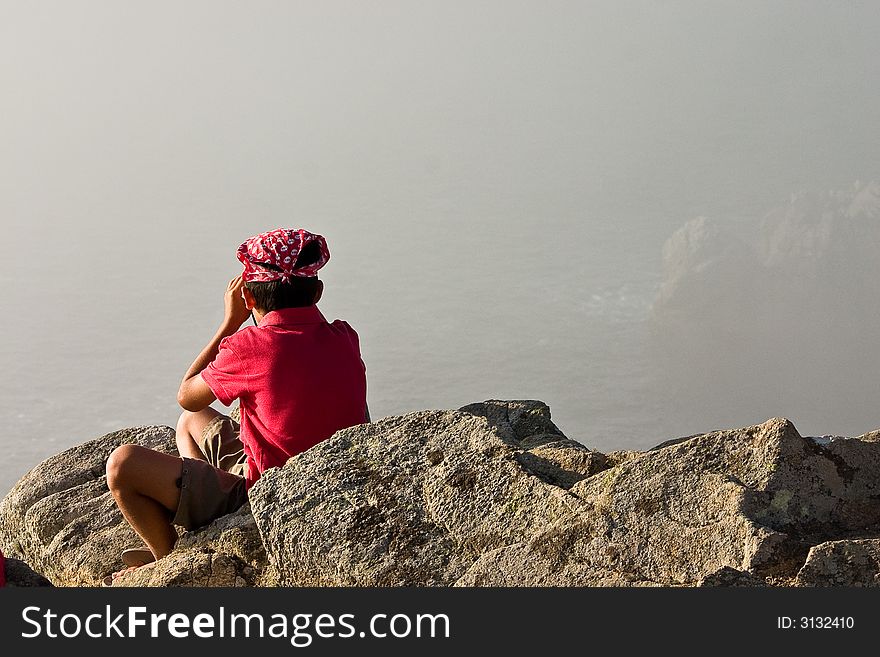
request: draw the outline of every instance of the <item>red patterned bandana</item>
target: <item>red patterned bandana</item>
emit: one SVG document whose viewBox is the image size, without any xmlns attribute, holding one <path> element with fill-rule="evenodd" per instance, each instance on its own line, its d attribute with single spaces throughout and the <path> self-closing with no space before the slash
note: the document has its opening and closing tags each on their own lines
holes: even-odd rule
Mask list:
<svg viewBox="0 0 880 657">
<path fill-rule="evenodd" d="M 243 278 L 244 282 L 290 281 L 292 276 L 305 277 L 312 277 L 316 275 L 317 270 L 324 266 L 330 257 L 325 239 L 320 235 L 314 234 L 302 229 L 277 229 L 251 237 L 239 246 L 236 256 L 244 264 Z M 297 258 L 304 247 L 313 242 L 317 243 L 320 253 L 318 259 L 311 264 L 297 266 Z"/>
</svg>

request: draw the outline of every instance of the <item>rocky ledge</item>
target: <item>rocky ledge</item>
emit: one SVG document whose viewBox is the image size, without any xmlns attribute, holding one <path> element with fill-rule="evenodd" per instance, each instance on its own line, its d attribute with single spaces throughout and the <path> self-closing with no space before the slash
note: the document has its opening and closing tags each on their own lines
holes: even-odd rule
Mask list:
<svg viewBox="0 0 880 657">
<path fill-rule="evenodd" d="M 351 427 L 266 473 L 250 491 L 249 505 L 194 532 L 182 532 L 173 554 L 118 579 L 123 586 L 872 586 L 880 582 L 880 432 L 821 440 L 801 436 L 789 420 L 775 417 L 762 424 L 667 441 L 648 451 L 600 453 L 564 436 L 551 420 L 549 407 L 540 401 L 485 401 L 454 410 L 419 411 Z M 140 542 L 117 510 L 105 483 L 104 464 L 113 448 L 129 441 L 174 453 L 174 431 L 168 426 L 126 428 L 77 446 L 47 460 L 24 476 L 0 504 L 0 547 L 22 573 L 19 585 L 97 586 L 106 574 L 122 568 L 119 552 Z"/>
</svg>

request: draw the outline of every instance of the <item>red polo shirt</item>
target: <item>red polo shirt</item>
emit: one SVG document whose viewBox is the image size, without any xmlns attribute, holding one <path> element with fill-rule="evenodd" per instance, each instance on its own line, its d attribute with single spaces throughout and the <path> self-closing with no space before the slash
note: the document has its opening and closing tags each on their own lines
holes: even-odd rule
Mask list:
<svg viewBox="0 0 880 657">
<path fill-rule="evenodd" d="M 248 460 L 247 489 L 251 486 L 267 468 L 282 466 L 290 457 L 311 447 L 341 429 L 365 422 L 366 394 L 365 367 L 360 355 L 358 334 L 343 320 L 328 323 L 316 305 L 283 309 L 267 313 L 257 326 L 246 327 L 221 340 L 217 356 L 200 374 L 220 402 L 229 407 L 236 398 L 240 399 L 241 427 L 240 437 Z"/>
</svg>

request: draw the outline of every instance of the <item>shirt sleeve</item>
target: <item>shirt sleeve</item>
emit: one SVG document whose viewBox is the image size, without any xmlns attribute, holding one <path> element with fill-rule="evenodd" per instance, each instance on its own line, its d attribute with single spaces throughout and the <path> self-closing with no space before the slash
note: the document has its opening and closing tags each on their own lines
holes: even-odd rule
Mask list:
<svg viewBox="0 0 880 657">
<path fill-rule="evenodd" d="M 201 376 L 221 403 L 226 406 L 230 406 L 235 399 L 239 398 L 245 389 L 244 384 L 247 379 L 243 363 L 230 343 L 228 337 L 220 341 L 218 354 L 210 364 L 201 372 Z"/>
</svg>

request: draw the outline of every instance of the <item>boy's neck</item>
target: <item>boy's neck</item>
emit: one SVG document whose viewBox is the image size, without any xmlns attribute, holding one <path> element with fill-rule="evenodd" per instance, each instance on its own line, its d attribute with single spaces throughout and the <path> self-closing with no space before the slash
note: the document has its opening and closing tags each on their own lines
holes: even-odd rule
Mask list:
<svg viewBox="0 0 880 657">
<path fill-rule="evenodd" d="M 257 326 L 268 313 L 260 310 L 254 307 L 251 311 L 255 323 Z M 317 305 L 317 302 L 314 302 L 308 306 L 302 307 L 312 307 Z"/>
</svg>

